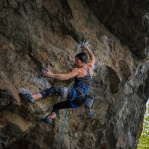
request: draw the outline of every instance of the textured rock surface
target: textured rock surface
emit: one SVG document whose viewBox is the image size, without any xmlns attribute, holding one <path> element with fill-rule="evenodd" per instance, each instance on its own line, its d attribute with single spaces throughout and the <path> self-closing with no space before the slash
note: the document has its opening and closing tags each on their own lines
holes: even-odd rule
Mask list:
<svg viewBox="0 0 149 149">
<path fill-rule="evenodd" d="M 85 0 L 90 9 L 109 30 L 120 39 L 123 44 L 129 45 L 130 49 L 133 53 L 135 55 L 140 59 L 142 59 L 146 57 L 145 53 L 145 48 L 149 46 L 148 44 L 149 40 L 149 33 L 148 35 L 149 27 L 149 1 L 147 0 L 143 1 L 139 0 L 132 0 L 128 1 L 124 0 L 119 1 L 115 0 L 108 1 L 106 0 Z"/>
<path fill-rule="evenodd" d="M 110 12 L 109 3 L 103 1 L 98 1 L 97 5 L 94 1 L 49 0 L 0 0 L 0 148 L 14 149 L 30 149 L 34 148 L 38 149 L 57 149 L 66 111 L 61 109 L 59 116 L 49 125 L 41 123 L 40 118 L 50 114 L 52 109 L 52 105 L 62 100 L 58 97 L 54 96 L 44 99 L 39 100 L 33 104 L 26 102 L 19 98 L 18 93 L 27 89 L 33 93 L 37 93 L 44 89 L 54 85 L 65 86 L 69 86 L 71 81 L 59 81 L 43 77 L 40 72 L 41 68 L 48 66 L 54 73 L 66 73 L 73 69 L 74 63 L 74 57 L 77 52 L 77 46 L 83 37 L 89 41 L 90 47 L 96 58 L 96 62 L 92 84 L 90 92 L 95 97 L 93 108 L 95 115 L 92 119 L 89 115 L 87 109 L 83 106 L 76 110 L 69 110 L 62 141 L 61 148 L 68 149 L 91 149 L 95 148 L 100 149 L 105 149 L 136 148 L 138 141 L 138 136 L 141 123 L 143 119 L 145 105 L 149 92 L 149 58 L 143 54 L 145 49 L 147 54 L 148 31 L 144 37 L 142 29 L 147 30 L 140 21 L 137 25 L 135 19 L 128 18 L 126 22 L 123 20 L 121 24 L 128 25 L 135 29 L 130 31 L 121 29 L 114 35 L 101 23 L 105 23 L 111 30 L 116 29 L 114 26 L 117 22 L 112 23 L 117 16 L 121 17 L 123 9 L 119 9 L 117 14 L 115 9 L 121 4 L 117 4 L 116 1 L 111 1 L 113 5 Z M 131 1 L 121 1 L 120 3 L 124 4 L 132 10 L 138 6 L 141 2 L 131 5 Z M 139 41 L 133 39 L 139 39 L 136 32 L 139 31 L 141 38 L 146 37 L 146 46 L 142 46 L 144 43 L 143 39 Z M 104 4 L 99 14 L 95 14 L 101 7 L 100 3 Z M 140 18 L 145 15 L 143 11 L 139 15 Z M 147 23 L 148 14 L 144 18 Z M 139 10 L 143 10 L 144 3 Z M 125 45 L 116 37 L 117 35 Z M 133 42 L 133 51 L 131 44 Z M 133 34 L 135 38 L 131 38 Z"/>
</svg>

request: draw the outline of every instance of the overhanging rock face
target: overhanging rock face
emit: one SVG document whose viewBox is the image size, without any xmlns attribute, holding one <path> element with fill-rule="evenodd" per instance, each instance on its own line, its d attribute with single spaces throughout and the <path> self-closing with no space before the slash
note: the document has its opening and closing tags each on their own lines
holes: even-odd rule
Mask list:
<svg viewBox="0 0 149 149">
<path fill-rule="evenodd" d="M 70 149 L 91 149 L 96 148 L 100 149 L 107 148 L 105 149 L 135 148 L 137 147 L 140 125 L 143 119 L 146 101 L 149 94 L 149 60 L 147 56 L 148 46 L 142 47 L 144 41 L 135 42 L 133 52 L 130 42 L 140 38 L 135 34 L 133 40 L 131 35 L 133 32 L 125 31 L 130 32 L 124 37 L 122 30 L 116 34 L 110 33 L 113 23 L 107 25 L 110 31 L 101 23 L 107 24 L 108 20 L 113 21 L 115 13 L 112 14 L 111 18 L 104 17 L 100 19 L 101 14 L 105 15 L 104 8 L 98 17 L 96 9 L 100 7 L 101 2 L 94 3 L 94 2 L 75 0 L 76 1 L 64 0 L 32 0 L 28 1 L 24 0 L 13 0 L 9 1 L 1 0 L 0 3 L 0 148 L 14 149 L 30 149 L 34 148 L 38 149 L 53 149 L 58 148 L 58 145 L 66 111 L 62 109 L 56 119 L 50 124 L 44 124 L 40 122 L 40 118 L 49 115 L 52 109 L 52 105 L 64 99 L 54 96 L 44 99 L 39 100 L 33 104 L 26 102 L 19 98 L 18 93 L 21 91 L 36 93 L 51 86 L 70 86 L 71 80 L 65 81 L 59 81 L 48 78 L 42 76 L 40 70 L 47 65 L 55 73 L 67 73 L 73 69 L 74 63 L 74 57 L 78 51 L 77 46 L 83 37 L 89 42 L 90 48 L 95 55 L 96 61 L 90 94 L 95 98 L 93 108 L 94 116 L 92 119 L 89 115 L 87 109 L 83 106 L 76 110 L 70 109 L 68 115 L 61 144 L 61 148 Z M 139 32 L 142 37 L 146 37 L 146 46 L 148 42 L 148 31 L 145 36 L 138 28 L 139 22 L 134 30 Z M 131 29 L 135 27 L 136 22 L 127 18 L 127 23 L 132 22 L 130 23 Z M 116 11 L 114 6 L 120 6 L 114 1 L 110 1 L 113 2 L 112 12 Z M 131 1 L 126 1 L 125 6 L 131 8 Z M 105 10 L 109 8 L 108 3 L 104 3 Z M 144 19 L 147 23 L 147 16 L 145 12 Z M 129 43 L 122 40 L 128 41 L 127 37 L 131 38 Z M 140 23 L 142 30 L 146 28 Z M 133 6 L 139 6 L 135 2 Z M 119 10 L 117 16 L 121 16 Z M 146 55 L 143 54 L 146 48 Z M 140 10 L 144 9 L 140 5 Z M 105 18 L 107 21 L 101 21 Z M 122 42 L 117 37 L 121 38 Z"/>
<path fill-rule="evenodd" d="M 147 48 L 148 50 L 149 42 L 149 14 L 149 1 L 145 0 L 146 1 L 136 0 L 129 0 L 131 1 L 123 0 L 120 1 L 114 0 L 109 1 L 105 0 L 85 0 L 86 4 L 88 5 L 90 9 L 109 30 L 120 39 L 122 43 L 129 46 L 134 55 L 138 57 L 139 59 L 143 59 L 146 57 L 145 52 L 145 48 Z"/>
</svg>

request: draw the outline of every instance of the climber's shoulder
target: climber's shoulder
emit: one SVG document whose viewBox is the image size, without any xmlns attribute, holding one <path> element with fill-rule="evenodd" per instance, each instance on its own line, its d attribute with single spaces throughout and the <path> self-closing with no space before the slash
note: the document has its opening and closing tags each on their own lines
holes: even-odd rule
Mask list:
<svg viewBox="0 0 149 149">
<path fill-rule="evenodd" d="M 93 70 L 94 68 L 94 64 L 96 63 L 89 63 L 86 65 L 90 68 L 89 69 Z"/>
</svg>

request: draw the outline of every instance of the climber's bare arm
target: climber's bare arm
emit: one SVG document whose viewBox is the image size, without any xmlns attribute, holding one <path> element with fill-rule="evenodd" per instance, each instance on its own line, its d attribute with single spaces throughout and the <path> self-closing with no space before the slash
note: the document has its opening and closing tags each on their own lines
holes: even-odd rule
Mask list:
<svg viewBox="0 0 149 149">
<path fill-rule="evenodd" d="M 78 68 L 74 68 L 72 71 L 67 74 L 55 74 L 53 73 L 49 70 L 43 73 L 44 76 L 55 78 L 59 80 L 68 80 L 72 78 L 73 78 L 79 74 L 79 69 Z"/>
<path fill-rule="evenodd" d="M 87 45 L 84 44 L 83 46 L 83 50 L 86 50 L 88 53 L 90 58 L 90 62 L 88 63 L 88 67 L 89 65 L 93 70 L 95 62 L 95 58 L 93 54 L 90 49 L 89 49 Z"/>
</svg>

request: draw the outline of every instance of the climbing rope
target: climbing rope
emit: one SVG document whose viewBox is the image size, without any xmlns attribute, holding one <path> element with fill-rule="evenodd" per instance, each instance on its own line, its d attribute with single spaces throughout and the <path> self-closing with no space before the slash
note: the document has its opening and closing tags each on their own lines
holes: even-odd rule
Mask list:
<svg viewBox="0 0 149 149">
<path fill-rule="evenodd" d="M 60 145 L 63 133 L 64 129 L 67 116 L 68 110 L 69 109 L 67 109 L 65 117 L 64 123 L 61 135 L 59 143 L 58 149 L 60 148 Z"/>
<path fill-rule="evenodd" d="M 64 123 L 61 135 L 59 143 L 58 149 L 60 148 L 60 145 L 63 133 L 64 129 L 67 116 L 68 112 L 68 109 L 67 109 L 65 117 Z M 68 86 L 72 88 L 73 88 L 74 84 L 74 82 L 73 82 Z"/>
</svg>

